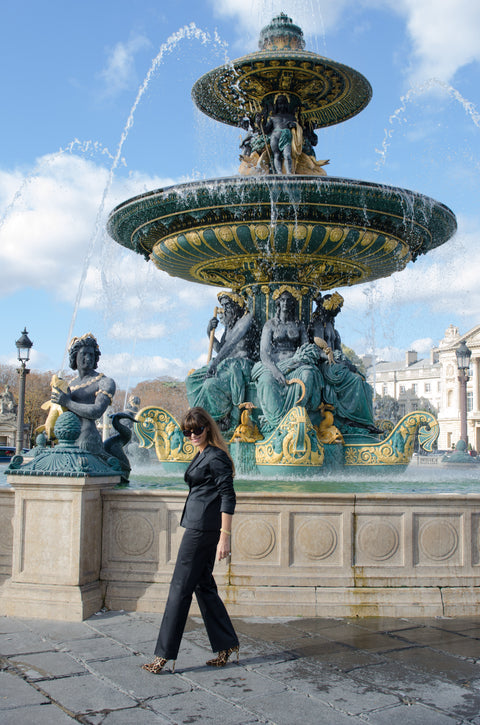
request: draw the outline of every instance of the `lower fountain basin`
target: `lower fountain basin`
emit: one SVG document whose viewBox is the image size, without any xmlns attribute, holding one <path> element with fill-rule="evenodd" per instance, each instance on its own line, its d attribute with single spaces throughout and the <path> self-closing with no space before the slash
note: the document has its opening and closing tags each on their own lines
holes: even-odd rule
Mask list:
<svg viewBox="0 0 480 725">
<path fill-rule="evenodd" d="M 334 177 L 282 176 L 233 177 L 187 183 L 145 193 L 124 202 L 113 210 L 108 220 L 108 233 L 119 243 L 149 258 L 161 269 L 173 276 L 200 283 L 236 288 L 286 279 L 313 287 L 327 289 L 366 282 L 387 276 L 404 268 L 408 262 L 444 243 L 456 232 L 456 217 L 448 207 L 422 194 L 390 186 Z"/>
</svg>

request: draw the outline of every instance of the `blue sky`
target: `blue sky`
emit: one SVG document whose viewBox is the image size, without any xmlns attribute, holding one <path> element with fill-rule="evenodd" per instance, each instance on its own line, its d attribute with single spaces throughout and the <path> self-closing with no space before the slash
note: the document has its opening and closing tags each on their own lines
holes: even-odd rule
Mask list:
<svg viewBox="0 0 480 725">
<path fill-rule="evenodd" d="M 480 82 L 480 4 L 469 0 L 215 0 L 118 0 L 25 2 L 2 4 L 0 34 L 0 258 L 2 326 L 0 362 L 15 364 L 15 342 L 25 324 L 33 341 L 32 368 L 60 370 L 69 336 L 93 331 L 102 349 L 101 367 L 123 387 L 160 375 L 181 376 L 204 361 L 208 343 L 205 330 L 219 290 L 173 279 L 110 240 L 104 231 L 106 218 L 115 204 L 144 191 L 187 180 L 236 174 L 240 131 L 214 122 L 196 111 L 189 92 L 201 73 L 255 49 L 259 30 L 279 11 L 287 12 L 305 31 L 307 48 L 355 68 L 367 77 L 373 88 L 373 100 L 361 114 L 340 125 L 319 132 L 318 157 L 331 159 L 328 174 L 389 184 L 419 191 L 449 206 L 457 216 L 459 228 L 456 238 L 387 280 L 339 291 L 345 296 L 344 310 L 337 323 L 343 342 L 361 354 L 374 350 L 382 359 L 399 359 L 405 349 L 416 349 L 422 357 L 441 340 L 450 322 L 466 332 L 480 322 Z"/>
</svg>

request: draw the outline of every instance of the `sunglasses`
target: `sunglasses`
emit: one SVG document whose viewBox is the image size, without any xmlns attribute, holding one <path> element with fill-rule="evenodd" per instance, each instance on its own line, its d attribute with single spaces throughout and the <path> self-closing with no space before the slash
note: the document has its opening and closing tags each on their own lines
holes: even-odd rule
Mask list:
<svg viewBox="0 0 480 725">
<path fill-rule="evenodd" d="M 205 429 L 204 425 L 199 427 L 188 430 L 183 430 L 182 432 L 185 437 L 189 438 L 193 435 L 196 437 L 200 436 L 203 432 Z"/>
</svg>

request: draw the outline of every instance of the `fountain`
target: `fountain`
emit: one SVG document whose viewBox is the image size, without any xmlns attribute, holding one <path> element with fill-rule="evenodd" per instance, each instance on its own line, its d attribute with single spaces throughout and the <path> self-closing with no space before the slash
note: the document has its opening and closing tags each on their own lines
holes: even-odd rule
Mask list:
<svg viewBox="0 0 480 725">
<path fill-rule="evenodd" d="M 411 191 L 325 175 L 326 160 L 315 159 L 316 129 L 349 119 L 367 105 L 372 91 L 367 81 L 353 69 L 304 50 L 302 32 L 283 14 L 262 31 L 259 51 L 205 74 L 194 86 L 192 97 L 201 110 L 216 119 L 245 129 L 239 176 L 185 184 L 140 195 L 119 205 L 110 215 L 108 229 L 112 237 L 176 277 L 224 288 L 218 295 L 226 329 L 220 341 L 215 336 L 216 314 L 207 327 L 215 356 L 186 380 L 190 400 L 205 400 L 228 436 L 238 472 L 249 474 L 250 487 L 239 487 L 230 561 L 220 565 L 216 579 L 232 613 L 237 616 L 461 616 L 477 614 L 480 601 L 480 496 L 466 483 L 454 493 L 442 491 L 404 490 L 400 476 L 394 491 L 364 487 L 365 473 L 398 471 L 409 463 L 416 433 L 425 447 L 431 447 L 439 431 L 432 415 L 418 411 L 407 416 L 385 437 L 372 417 L 369 387 L 343 353 L 335 322 L 343 300 L 334 288 L 363 283 L 388 275 L 449 239 L 457 227 L 453 213 L 441 204 Z M 72 422 L 57 432 L 62 444 L 53 457 L 42 449 L 26 467 L 20 462 L 7 475 L 11 489 L 0 489 L 0 576 L 7 578 L 0 590 L 0 614 L 77 620 L 92 615 L 99 607 L 152 612 L 163 611 L 179 540 L 179 523 L 186 493 L 175 485 L 119 487 L 120 470 L 92 469 L 92 464 L 79 458 Z M 165 471 L 181 470 L 194 454 L 171 413 L 157 406 L 136 413 L 136 432 L 145 447 L 154 447 Z M 339 486 L 342 470 L 358 478 L 354 489 Z M 274 486 L 257 484 L 271 476 L 281 477 Z"/>
<path fill-rule="evenodd" d="M 245 129 L 239 176 L 188 183 L 146 193 L 121 203 L 109 216 L 108 232 L 119 243 L 144 256 L 170 275 L 194 282 L 228 288 L 221 299 L 238 309 L 222 340 L 215 340 L 213 320 L 209 328 L 218 356 L 186 379 L 190 405 L 202 405 L 219 421 L 228 440 L 239 472 L 249 475 L 271 476 L 286 470 L 291 474 L 316 476 L 336 468 L 401 471 L 409 464 L 417 431 L 421 445 L 430 450 L 438 435 L 438 424 L 431 414 L 418 411 L 407 416 L 385 437 L 373 422 L 371 391 L 342 351 L 339 334 L 326 341 L 343 300 L 337 292 L 321 296 L 323 292 L 388 276 L 449 239 L 456 230 L 455 215 L 445 206 L 416 192 L 362 181 L 326 176 L 326 162 L 315 159 L 316 129 L 345 121 L 362 111 L 371 99 L 371 87 L 360 72 L 306 50 L 302 30 L 283 13 L 260 32 L 260 50 L 207 73 L 195 83 L 191 95 L 199 110 L 216 120 Z M 140 410 L 135 429 L 143 447 L 154 447 L 164 466 L 173 468 L 191 459 L 193 452 L 172 415 L 158 406 Z M 236 341 L 254 330 L 261 332 L 260 352 Z M 297 341 L 289 347 L 278 331 L 296 324 Z M 290 299 L 291 312 L 279 312 L 281 298 Z"/>
</svg>

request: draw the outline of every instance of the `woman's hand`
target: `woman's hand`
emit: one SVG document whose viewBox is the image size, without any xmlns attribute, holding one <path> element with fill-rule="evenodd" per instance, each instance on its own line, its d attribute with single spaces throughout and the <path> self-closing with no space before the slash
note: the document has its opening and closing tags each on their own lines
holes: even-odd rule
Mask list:
<svg viewBox="0 0 480 725">
<path fill-rule="evenodd" d="M 219 541 L 217 547 L 217 560 L 220 561 L 230 555 L 231 551 L 231 536 L 226 533 L 221 531 Z"/>
</svg>

